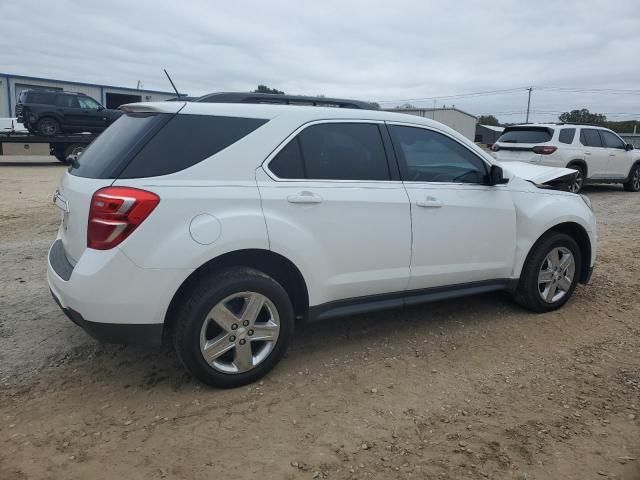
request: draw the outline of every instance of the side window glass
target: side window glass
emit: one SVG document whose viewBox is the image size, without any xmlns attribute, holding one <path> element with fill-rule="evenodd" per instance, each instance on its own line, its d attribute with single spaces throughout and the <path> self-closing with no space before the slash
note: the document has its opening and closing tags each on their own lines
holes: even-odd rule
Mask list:
<svg viewBox="0 0 640 480">
<path fill-rule="evenodd" d="M 325 123 L 313 125 L 305 129 L 298 135 L 302 156 L 305 178 L 323 180 L 390 180 L 390 174 L 382 139 L 377 124 L 363 123 Z"/>
<path fill-rule="evenodd" d="M 81 108 L 91 109 L 94 110 L 98 110 L 99 106 L 97 102 L 90 98 L 86 97 L 78 97 L 79 102 Z"/>
<path fill-rule="evenodd" d="M 602 142 L 599 134 L 596 129 L 591 129 L 587 128 L 581 130 L 581 144 L 592 147 L 603 147 Z"/>
<path fill-rule="evenodd" d="M 608 131 L 601 130 L 600 133 L 604 140 L 606 149 L 607 148 L 625 149 L 625 143 L 616 135 Z"/>
<path fill-rule="evenodd" d="M 427 129 L 392 125 L 390 128 L 395 148 L 399 158 L 403 180 L 408 181 L 433 182 L 483 183 L 487 172 L 485 162 L 458 142 L 442 134 Z"/>
<path fill-rule="evenodd" d="M 57 95 L 56 100 L 56 105 L 60 106 L 64 108 L 78 108 L 78 102 L 76 97 L 75 96 L 67 95 Z"/>
<path fill-rule="evenodd" d="M 277 176 L 282 179 L 304 179 L 305 177 L 302 158 L 300 152 L 299 137 L 296 137 L 285 146 L 273 159 L 269 164 L 269 169 Z"/>
<path fill-rule="evenodd" d="M 568 144 L 572 144 L 575 136 L 575 128 L 565 128 L 560 131 L 559 138 L 559 142 L 561 143 Z"/>
</svg>

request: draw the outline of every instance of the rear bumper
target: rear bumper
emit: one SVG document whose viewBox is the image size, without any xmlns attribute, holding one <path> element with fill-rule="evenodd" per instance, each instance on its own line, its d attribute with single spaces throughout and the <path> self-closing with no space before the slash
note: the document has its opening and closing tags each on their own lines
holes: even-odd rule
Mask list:
<svg viewBox="0 0 640 480">
<path fill-rule="evenodd" d="M 67 257 L 62 242 L 59 238 L 51 247 L 48 257 L 47 279 L 51 291 L 57 303 L 69 318 L 99 340 L 109 343 L 130 343 L 156 345 L 160 343 L 166 314 L 170 302 L 179 286 L 191 271 L 176 269 L 146 269 L 138 267 L 118 248 L 106 251 L 87 249 L 74 266 Z"/>
<path fill-rule="evenodd" d="M 97 340 L 104 343 L 127 344 L 132 344 L 154 346 L 158 346 L 162 343 L 163 324 L 120 324 L 91 322 L 84 319 L 82 315 L 73 309 L 63 307 L 53 291 L 51 291 L 52 296 L 65 315 L 74 323 L 82 328 L 91 336 Z"/>
</svg>

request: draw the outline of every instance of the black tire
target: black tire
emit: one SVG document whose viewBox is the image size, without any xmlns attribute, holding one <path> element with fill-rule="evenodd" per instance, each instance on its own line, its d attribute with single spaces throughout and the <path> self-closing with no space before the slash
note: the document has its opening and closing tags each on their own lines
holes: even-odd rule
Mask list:
<svg viewBox="0 0 640 480">
<path fill-rule="evenodd" d="M 522 306 L 534 312 L 541 313 L 552 311 L 562 307 L 569 299 L 574 291 L 581 273 L 582 263 L 581 251 L 575 240 L 568 235 L 551 231 L 541 237 L 531 249 L 522 271 L 517 289 L 514 295 L 515 301 Z M 575 270 L 570 287 L 562 297 L 555 301 L 549 303 L 543 299 L 540 291 L 539 274 L 547 256 L 550 252 L 559 247 L 567 249 L 573 254 Z"/>
<path fill-rule="evenodd" d="M 573 184 L 569 186 L 569 190 L 573 193 L 580 193 L 584 185 L 586 178 L 586 169 L 583 165 L 579 164 L 572 164 L 566 167 L 577 171 L 578 173 Z"/>
<path fill-rule="evenodd" d="M 38 133 L 44 136 L 54 136 L 60 132 L 60 126 L 59 122 L 55 119 L 50 117 L 44 117 L 37 122 L 37 129 Z"/>
<path fill-rule="evenodd" d="M 70 155 L 79 155 L 84 151 L 85 147 L 85 145 L 79 144 L 70 144 L 65 150 L 65 158 Z"/>
<path fill-rule="evenodd" d="M 203 275 L 196 285 L 185 294 L 175 312 L 173 339 L 176 352 L 181 361 L 194 377 L 206 384 L 219 388 L 235 388 L 256 381 L 273 369 L 285 353 L 293 333 L 295 316 L 290 299 L 283 287 L 272 278 L 259 271 L 249 268 L 243 267 L 225 270 L 207 275 Z M 207 363 L 201 351 L 200 340 L 201 331 L 210 311 L 225 298 L 240 292 L 256 292 L 266 297 L 275 307 L 279 317 L 280 327 L 278 336 L 274 346 L 261 363 L 243 373 L 225 373 Z"/>
<path fill-rule="evenodd" d="M 636 192 L 640 191 L 640 163 L 633 166 L 629 174 L 628 181 L 623 184 L 624 190 L 630 192 Z"/>
</svg>

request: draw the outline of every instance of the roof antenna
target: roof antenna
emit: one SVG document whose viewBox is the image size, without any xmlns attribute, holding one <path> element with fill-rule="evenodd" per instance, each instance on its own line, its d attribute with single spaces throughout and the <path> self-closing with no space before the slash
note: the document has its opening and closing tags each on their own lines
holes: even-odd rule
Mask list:
<svg viewBox="0 0 640 480">
<path fill-rule="evenodd" d="M 163 69 L 175 92 L 179 100 L 180 97 L 180 94 L 177 89 L 169 74 L 166 69 Z"/>
</svg>

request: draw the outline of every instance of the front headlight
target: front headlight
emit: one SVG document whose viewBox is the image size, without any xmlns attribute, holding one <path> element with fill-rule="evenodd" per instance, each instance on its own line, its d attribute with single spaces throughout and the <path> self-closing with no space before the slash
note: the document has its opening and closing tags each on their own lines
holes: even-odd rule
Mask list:
<svg viewBox="0 0 640 480">
<path fill-rule="evenodd" d="M 584 202 L 588 207 L 591 211 L 593 211 L 592 204 L 591 200 L 585 195 L 584 194 L 580 194 L 580 196 Z"/>
</svg>

